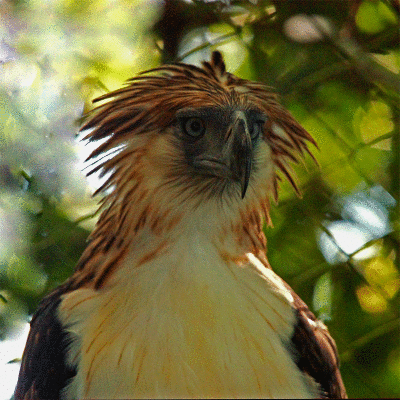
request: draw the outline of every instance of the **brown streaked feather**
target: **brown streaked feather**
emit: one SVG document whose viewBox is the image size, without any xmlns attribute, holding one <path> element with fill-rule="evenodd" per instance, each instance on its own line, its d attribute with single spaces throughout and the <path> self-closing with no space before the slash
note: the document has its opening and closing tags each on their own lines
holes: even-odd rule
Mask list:
<svg viewBox="0 0 400 400">
<path fill-rule="evenodd" d="M 295 181 L 292 176 L 293 172 L 289 171 L 288 167 L 283 164 L 280 160 L 276 160 L 275 162 L 280 171 L 284 174 L 287 179 L 288 179 L 295 191 L 298 196 L 302 196 L 301 195 L 300 191 Z"/>
<path fill-rule="evenodd" d="M 325 325 L 318 321 L 314 315 L 296 293 L 285 283 L 286 287 L 291 291 L 293 297 L 297 315 L 297 323 L 292 338 L 292 342 L 294 353 L 294 358 L 298 367 L 304 372 L 313 378 L 320 386 L 322 398 L 336 399 L 347 398 L 347 394 L 339 370 L 339 360 L 335 342 L 329 333 Z"/>
<path fill-rule="evenodd" d="M 82 130 L 94 128 L 85 138 L 92 141 L 108 137 L 110 138 L 90 155 L 89 159 L 98 156 L 103 152 L 111 150 L 134 135 L 145 132 L 151 126 L 158 126 L 160 130 L 172 121 L 177 110 L 184 107 L 208 106 L 211 99 L 213 104 L 222 104 L 229 103 L 240 104 L 244 102 L 243 97 L 234 90 L 238 87 L 243 87 L 246 92 L 246 102 L 265 111 L 270 118 L 267 126 L 274 122 L 284 130 L 291 142 L 277 137 L 269 128 L 265 133 L 267 141 L 271 143 L 272 149 L 276 151 L 276 158 L 288 157 L 293 163 L 297 161 L 292 145 L 301 156 L 304 150 L 314 158 L 307 146 L 306 142 L 316 145 L 314 140 L 277 101 L 277 97 L 268 86 L 239 78 L 227 72 L 220 52 L 214 52 L 211 61 L 203 63 L 203 68 L 180 63 L 158 67 L 144 72 L 139 76 L 128 81 L 128 86 L 114 92 L 103 95 L 94 101 L 110 100 L 106 103 L 101 105 L 92 112 L 88 121 L 83 125 Z M 104 162 L 95 168 L 110 171 L 116 163 Z M 289 171 L 285 169 L 284 174 L 293 186 L 293 181 L 290 177 Z M 162 109 L 163 113 L 154 113 L 155 109 Z M 286 146 L 278 145 L 283 141 Z"/>
<path fill-rule="evenodd" d="M 114 256 L 105 263 L 103 263 L 101 267 L 101 271 L 97 271 L 95 281 L 94 287 L 96 290 L 100 289 L 106 280 L 109 275 L 121 264 L 125 257 L 125 256 L 129 250 L 129 242 L 126 242 L 123 248 L 116 252 L 115 252 Z M 109 242 L 103 248 L 104 253 L 107 253 L 109 248 Z"/>
</svg>

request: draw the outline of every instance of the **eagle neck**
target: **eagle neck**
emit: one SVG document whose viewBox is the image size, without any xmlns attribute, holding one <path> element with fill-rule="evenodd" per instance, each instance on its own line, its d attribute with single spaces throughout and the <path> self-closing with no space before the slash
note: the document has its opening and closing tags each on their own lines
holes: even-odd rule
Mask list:
<svg viewBox="0 0 400 400">
<path fill-rule="evenodd" d="M 119 268 L 136 268 L 141 267 L 170 247 L 179 242 L 182 236 L 200 239 L 200 243 L 208 243 L 216 249 L 221 257 L 232 260 L 240 260 L 248 253 L 264 255 L 266 250 L 266 240 L 263 230 L 263 225 L 265 220 L 269 223 L 268 202 L 264 201 L 261 206 L 255 206 L 250 202 L 244 202 L 237 208 L 210 203 L 202 204 L 189 212 L 185 213 L 182 207 L 156 207 L 154 202 L 149 201 L 146 203 L 135 202 L 136 207 L 125 211 L 123 206 L 119 203 L 113 202 L 101 215 L 95 229 L 89 239 L 89 244 L 78 263 L 75 273 L 72 278 L 72 285 L 76 287 L 85 286 L 97 289 L 104 287 Z M 135 263 L 125 263 L 126 258 L 135 253 Z"/>
</svg>

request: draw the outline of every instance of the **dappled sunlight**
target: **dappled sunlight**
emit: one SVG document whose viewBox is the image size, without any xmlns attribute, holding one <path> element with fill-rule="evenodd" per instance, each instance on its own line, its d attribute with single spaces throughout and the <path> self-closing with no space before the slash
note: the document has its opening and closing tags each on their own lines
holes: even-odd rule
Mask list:
<svg viewBox="0 0 400 400">
<path fill-rule="evenodd" d="M 385 312 L 389 305 L 389 302 L 398 292 L 400 288 L 400 275 L 394 264 L 393 254 L 386 257 L 378 256 L 365 261 L 359 264 L 358 268 L 359 272 L 363 275 L 368 284 L 363 284 L 358 287 L 357 292 L 357 296 L 361 306 L 364 309 L 368 312 L 374 313 Z"/>
<path fill-rule="evenodd" d="M 21 215 L 14 210 L 10 211 L 9 207 L 0 207 L 0 265 L 4 263 L 12 255 L 15 250 L 15 246 L 18 242 L 23 237 L 25 233 L 23 227 L 23 221 Z M 0 273 L 2 272 L 2 268 L 0 266 Z"/>
<path fill-rule="evenodd" d="M 326 230 L 320 230 L 318 241 L 321 251 L 326 259 L 331 264 L 336 264 L 340 262 L 346 262 L 350 257 L 356 260 L 360 260 L 370 258 L 377 254 L 378 248 L 373 242 L 367 246 L 369 242 L 379 239 L 391 232 L 392 228 L 389 221 L 389 213 L 396 203 L 394 199 L 381 187 L 370 188 L 369 194 L 364 191 L 346 197 L 338 203 L 342 203 L 341 220 L 322 222 Z"/>
<path fill-rule="evenodd" d="M 20 368 L 20 361 L 24 349 L 30 326 L 29 323 L 23 322 L 20 326 L 17 332 L 5 341 L 0 341 L 0 400 L 9 400 L 13 394 Z"/>
<path fill-rule="evenodd" d="M 328 232 L 321 230 L 319 237 L 319 245 L 324 256 L 329 263 L 334 264 L 347 261 L 349 255 L 355 253 L 354 258 L 364 258 L 372 256 L 374 253 L 374 249 L 363 250 L 362 252 L 356 253 L 367 243 L 373 239 L 373 235 L 366 229 L 362 226 L 358 226 L 352 222 L 346 221 L 328 222 L 326 228 Z"/>
<path fill-rule="evenodd" d="M 284 31 L 287 36 L 291 39 L 297 42 L 304 43 L 309 43 L 316 42 L 320 41 L 324 39 L 324 35 L 331 34 L 333 30 L 333 26 L 330 21 L 323 17 L 322 16 L 314 15 L 309 16 L 304 14 L 299 14 L 287 19 L 284 24 Z"/>
<path fill-rule="evenodd" d="M 235 31 L 229 24 L 221 24 L 210 27 L 195 29 L 185 35 L 181 43 L 178 54 L 183 62 L 196 65 L 200 65 L 202 61 L 209 58 L 210 54 L 210 48 L 218 48 L 224 55 L 224 59 L 226 63 L 228 70 L 233 73 L 237 72 L 245 61 L 247 54 L 247 50 L 245 45 L 236 39 Z M 251 35 L 248 33 L 245 40 L 251 40 Z"/>
<path fill-rule="evenodd" d="M 369 313 L 383 313 L 388 309 L 390 300 L 397 294 L 400 288 L 400 275 L 394 264 L 394 252 L 384 257 L 384 247 L 381 239 L 391 232 L 393 228 L 390 223 L 389 216 L 391 211 L 396 204 L 395 200 L 381 187 L 372 187 L 369 191 L 362 191 L 338 201 L 342 208 L 341 215 L 343 219 L 331 222 L 325 221 L 325 231 L 320 230 L 318 241 L 321 251 L 328 262 L 333 265 L 350 261 L 354 267 L 363 277 L 367 282 L 358 286 L 356 293 L 359 302 L 362 309 Z"/>
<path fill-rule="evenodd" d="M 361 285 L 363 286 L 358 287 L 356 291 L 358 299 L 362 308 L 369 313 L 381 313 L 387 310 L 387 302 L 385 298 L 376 290 L 370 286 L 366 285 Z"/>
</svg>

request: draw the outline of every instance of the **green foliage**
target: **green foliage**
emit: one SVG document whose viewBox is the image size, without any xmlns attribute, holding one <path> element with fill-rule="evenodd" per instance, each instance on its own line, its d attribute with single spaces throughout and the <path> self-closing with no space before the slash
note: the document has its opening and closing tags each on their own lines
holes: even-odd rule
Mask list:
<svg viewBox="0 0 400 400">
<path fill-rule="evenodd" d="M 400 347 L 399 343 L 400 277 L 400 236 L 399 209 L 400 185 L 399 56 L 398 29 L 400 10 L 397 0 L 327 1 L 310 0 L 214 1 L 209 2 L 168 0 L 164 2 L 95 0 L 75 2 L 67 0 L 45 1 L 0 2 L 0 31 L 4 39 L 0 45 L 0 337 L 4 339 L 33 311 L 42 297 L 70 275 L 94 223 L 93 213 L 96 207 L 81 172 L 79 160 L 85 152 L 74 141 L 81 115 L 91 107 L 91 100 L 106 91 L 120 87 L 125 79 L 161 63 L 179 60 L 195 64 L 208 57 L 213 49 L 220 49 L 224 54 L 228 70 L 244 78 L 262 81 L 276 88 L 284 104 L 317 141 L 319 149 L 312 150 L 320 166 L 307 159 L 304 166 L 295 167 L 304 198 L 298 200 L 287 182 L 282 182 L 279 204 L 272 207 L 273 228 L 266 229 L 269 259 L 275 271 L 291 284 L 317 315 L 323 318 L 338 343 L 344 380 L 350 397 L 400 397 Z"/>
</svg>

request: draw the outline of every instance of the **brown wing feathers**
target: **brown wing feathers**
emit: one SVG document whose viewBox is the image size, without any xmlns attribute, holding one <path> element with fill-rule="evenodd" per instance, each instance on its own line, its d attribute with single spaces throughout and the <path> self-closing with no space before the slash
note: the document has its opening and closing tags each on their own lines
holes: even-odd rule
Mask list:
<svg viewBox="0 0 400 400">
<path fill-rule="evenodd" d="M 346 392 L 339 370 L 339 360 L 335 343 L 324 324 L 316 319 L 314 315 L 296 293 L 286 284 L 293 296 L 297 315 L 297 321 L 292 339 L 294 358 L 299 369 L 313 378 L 320 386 L 321 393 L 323 398 L 347 398 Z"/>
</svg>

